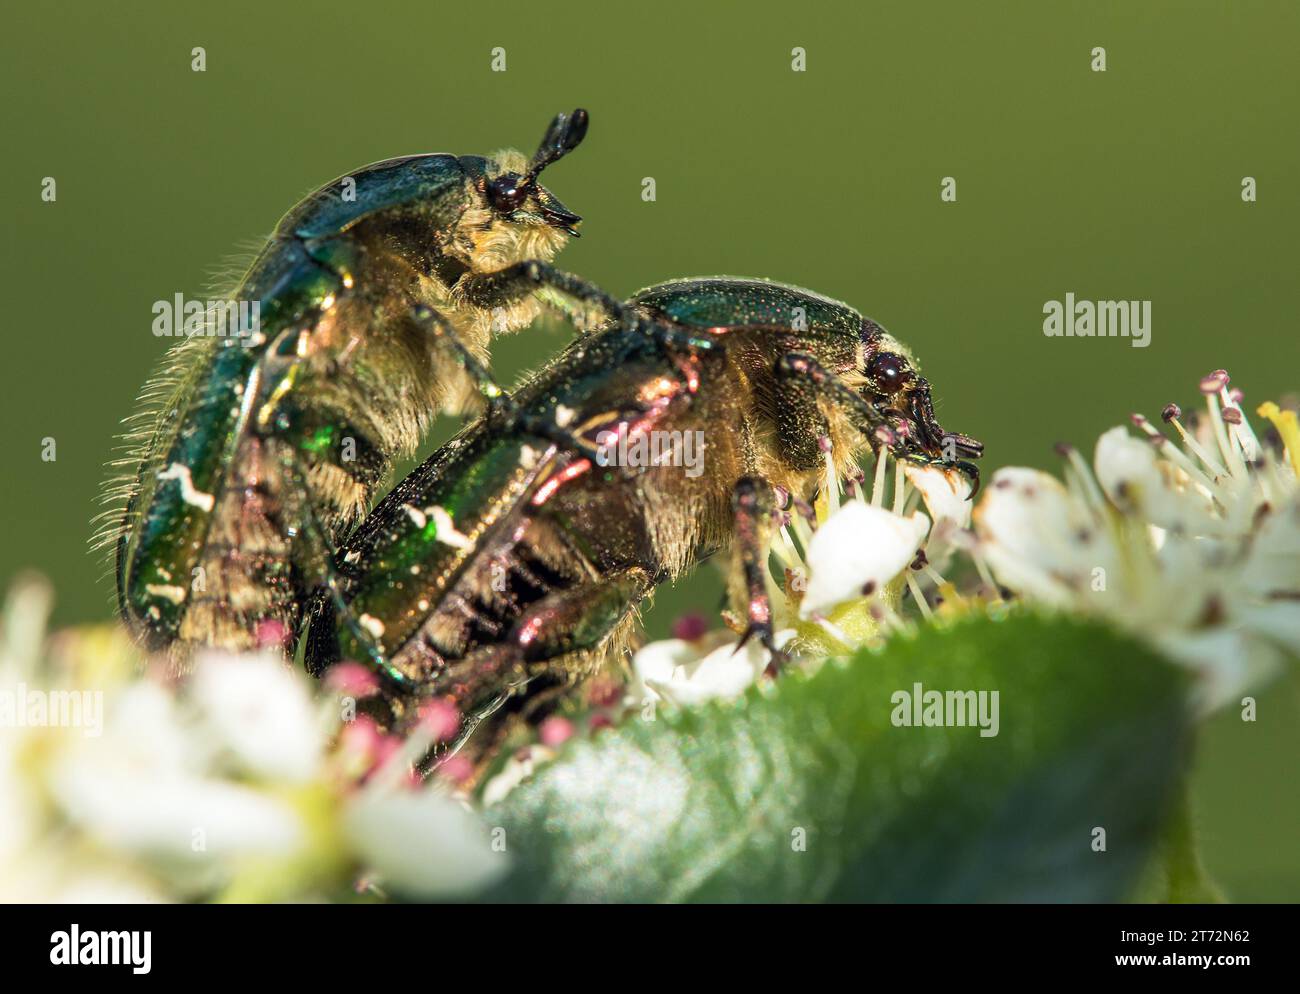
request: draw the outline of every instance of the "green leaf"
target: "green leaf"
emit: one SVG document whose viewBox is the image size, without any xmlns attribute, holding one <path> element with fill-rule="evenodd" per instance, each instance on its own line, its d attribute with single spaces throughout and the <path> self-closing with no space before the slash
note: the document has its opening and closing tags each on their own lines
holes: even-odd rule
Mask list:
<svg viewBox="0 0 1300 994">
<path fill-rule="evenodd" d="M 1000 620 L 977 617 L 892 640 L 883 650 L 828 663 L 812 676 L 792 673 L 741 700 L 643 721 L 636 717 L 573 746 L 486 815 L 503 828 L 518 870 L 493 897 L 516 900 L 623 901 L 1106 901 L 1124 899 L 1160 833 L 1189 742 L 1185 675 L 1137 643 L 1095 624 L 1015 613 Z M 977 727 L 897 727 L 892 721 L 897 691 L 912 692 L 917 682 L 927 691 L 998 691 L 998 733 L 983 737 Z M 1105 830 L 1105 851 L 1094 849 L 1097 828 Z"/>
</svg>

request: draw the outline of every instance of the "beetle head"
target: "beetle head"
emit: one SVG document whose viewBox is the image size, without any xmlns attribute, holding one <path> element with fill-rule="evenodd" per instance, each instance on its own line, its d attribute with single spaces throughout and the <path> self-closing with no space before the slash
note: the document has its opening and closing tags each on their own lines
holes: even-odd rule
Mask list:
<svg viewBox="0 0 1300 994">
<path fill-rule="evenodd" d="M 972 479 L 972 493 L 978 488 L 979 470 L 967 460 L 981 457 L 984 444 L 964 434 L 944 431 L 935 417 L 929 383 L 921 374 L 908 350 L 871 319 L 864 319 L 860 331 L 863 385 L 858 390 L 888 424 L 897 439 L 893 448 L 898 457 L 917 462 L 953 466 Z"/>
<path fill-rule="evenodd" d="M 522 169 L 510 169 L 484 181 L 484 195 L 495 213 L 514 223 L 547 225 L 575 236 L 581 217 L 568 210 L 553 194 L 538 182 L 538 177 L 545 168 L 574 150 L 586 136 L 589 120 L 587 112 L 579 107 L 570 114 L 561 113 L 553 119 L 532 159 Z"/>
</svg>

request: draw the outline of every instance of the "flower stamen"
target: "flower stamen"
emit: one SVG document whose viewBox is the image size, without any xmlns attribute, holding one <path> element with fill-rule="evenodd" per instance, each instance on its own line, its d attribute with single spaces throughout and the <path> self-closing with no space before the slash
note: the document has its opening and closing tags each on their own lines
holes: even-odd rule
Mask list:
<svg viewBox="0 0 1300 994">
<path fill-rule="evenodd" d="M 1223 370 L 1217 370 L 1202 380 L 1201 388 L 1205 395 L 1213 432 L 1222 457 L 1232 476 L 1240 481 L 1246 477 L 1246 467 L 1237 448 L 1231 444 L 1220 404 L 1220 393 L 1224 391 L 1228 380 L 1228 374 Z"/>
<path fill-rule="evenodd" d="M 907 484 L 905 475 L 896 465 L 894 479 L 895 485 L 894 490 L 893 513 L 897 515 L 902 515 L 906 504 L 907 492 Z M 882 448 L 882 456 L 884 451 Z"/>
<path fill-rule="evenodd" d="M 883 442 L 876 457 L 876 462 L 871 501 L 872 506 L 882 507 L 884 491 L 888 449 Z"/>
<path fill-rule="evenodd" d="M 1166 419 L 1178 432 L 1184 444 L 1210 471 L 1213 477 L 1212 486 L 1217 485 L 1222 478 L 1228 475 L 1227 471 L 1214 460 L 1210 456 L 1184 427 L 1181 422 L 1180 416 L 1181 412 L 1172 404 L 1174 411 Z"/>
<path fill-rule="evenodd" d="M 933 622 L 933 613 L 910 568 L 905 574 L 907 585 L 919 609 L 927 622 Z"/>
<path fill-rule="evenodd" d="M 1208 493 L 1212 493 L 1216 485 L 1186 453 L 1175 445 L 1168 445 L 1169 439 L 1155 428 L 1145 417 L 1135 413 L 1131 418 L 1133 424 L 1145 433 L 1156 447 L 1161 456 L 1167 457 Z M 1164 420 L 1172 422 L 1182 414 L 1176 404 L 1166 406 Z"/>
<path fill-rule="evenodd" d="M 1067 472 L 1077 483 L 1084 495 L 1095 520 L 1099 524 L 1105 522 L 1106 512 L 1106 500 L 1089 467 L 1075 447 L 1066 443 L 1062 443 L 1057 446 L 1057 452 L 1067 458 L 1069 465 Z"/>
<path fill-rule="evenodd" d="M 841 505 L 839 480 L 836 471 L 831 441 L 829 437 L 823 435 L 819 440 L 819 445 L 823 454 L 826 468 L 824 485 L 828 515 L 832 515 L 838 511 Z"/>
</svg>

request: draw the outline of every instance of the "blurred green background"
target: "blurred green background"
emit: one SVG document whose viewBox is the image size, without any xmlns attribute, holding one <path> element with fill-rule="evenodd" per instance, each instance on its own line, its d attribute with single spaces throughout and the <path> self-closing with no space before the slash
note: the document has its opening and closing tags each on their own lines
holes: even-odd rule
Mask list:
<svg viewBox="0 0 1300 994">
<path fill-rule="evenodd" d="M 560 263 L 621 295 L 669 277 L 730 273 L 792 281 L 852 303 L 914 346 L 936 388 L 942 423 L 987 442 L 986 473 L 1007 462 L 1053 467 L 1052 442 L 1066 438 L 1085 446 L 1134 409 L 1154 414 L 1168 401 L 1195 402 L 1198 376 L 1223 365 L 1254 401 L 1297 389 L 1296 231 L 1300 230 L 1300 5 L 1287 2 L 783 4 L 344 3 L 318 0 L 310 4 L 51 3 L 10 8 L 2 41 L 5 206 L 4 504 L 0 581 L 35 566 L 57 581 L 59 623 L 108 618 L 110 589 L 86 545 L 93 502 L 114 433 L 166 343 L 150 334 L 153 301 L 202 292 L 231 253 L 261 238 L 303 193 L 366 162 L 416 151 L 484 152 L 510 144 L 531 152 L 551 114 L 584 105 L 593 115 L 589 141 L 547 178 L 552 190 L 588 220 Z M 1235 899 L 1300 900 L 1300 683 L 1291 678 L 1264 691 L 1257 724 L 1224 714 L 1207 727 L 1196 779 L 1208 863 Z M 1082 298 L 1152 299 L 1154 337 L 1146 350 L 1121 339 L 1044 338 L 1042 305 L 1071 291 Z M 505 380 L 562 346 L 564 330 L 527 331 L 496 351 Z M 715 578 L 703 576 L 660 597 L 650 627 L 660 635 L 677 611 L 716 603 Z M 1242 177 L 1257 178 L 1259 203 L 1241 202 Z M 956 178 L 958 203 L 940 203 L 942 177 Z M 1089 71 L 1093 46 L 1106 47 L 1107 72 Z M 44 176 L 57 178 L 57 203 L 39 199 Z M 191 72 L 192 47 L 207 49 L 207 72 Z M 507 72 L 490 71 L 491 49 L 506 48 Z M 807 72 L 791 71 L 793 47 L 807 49 Z M 44 437 L 57 439 L 57 462 L 40 460 Z M 657 202 L 641 200 L 641 180 L 656 179 Z"/>
</svg>

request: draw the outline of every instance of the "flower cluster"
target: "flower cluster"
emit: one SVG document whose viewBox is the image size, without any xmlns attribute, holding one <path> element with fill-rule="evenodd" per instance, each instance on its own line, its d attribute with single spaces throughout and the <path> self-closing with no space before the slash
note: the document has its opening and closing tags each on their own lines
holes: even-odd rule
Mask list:
<svg viewBox="0 0 1300 994">
<path fill-rule="evenodd" d="M 365 680 L 344 672 L 314 698 L 307 680 L 270 655 L 204 655 L 183 688 L 152 669 L 139 678 L 140 658 L 117 629 L 89 629 L 44 639 L 49 589 L 30 580 L 18 586 L 6 610 L 0 654 L 0 692 L 7 694 L 0 746 L 0 896 L 7 901 L 297 900 L 387 893 L 420 899 L 474 894 L 505 872 L 507 856 L 491 847 L 487 830 L 444 783 L 421 784 L 410 775 L 412 760 L 455 730 L 455 717 L 433 710 L 409 740 L 386 738 L 364 717 L 352 717 L 354 696 L 370 692 Z"/>
<path fill-rule="evenodd" d="M 1222 369 L 1201 380 L 1207 410 L 1190 429 L 1176 404 L 1162 412 L 1175 437 L 1164 434 L 1141 414 L 1131 418 L 1138 434 L 1118 426 L 1099 437 L 1090 467 L 1075 449 L 1062 448 L 1068 462 L 1064 483 L 1047 474 L 1019 467 L 998 470 L 977 513 L 978 551 L 1002 585 L 1032 601 L 1106 619 L 1146 639 L 1197 674 L 1196 702 L 1202 710 L 1213 710 L 1268 675 L 1286 656 L 1300 654 L 1300 436 L 1295 413 L 1264 403 L 1257 412 L 1272 423 L 1279 437 L 1274 445 L 1263 445 Z"/>
</svg>

